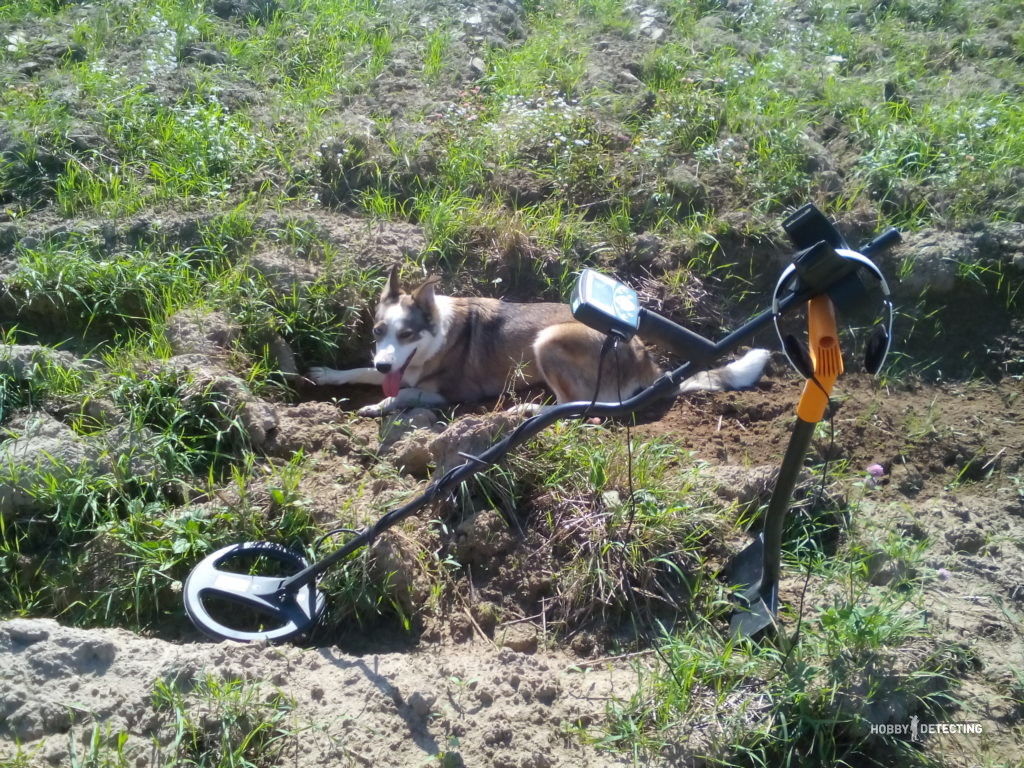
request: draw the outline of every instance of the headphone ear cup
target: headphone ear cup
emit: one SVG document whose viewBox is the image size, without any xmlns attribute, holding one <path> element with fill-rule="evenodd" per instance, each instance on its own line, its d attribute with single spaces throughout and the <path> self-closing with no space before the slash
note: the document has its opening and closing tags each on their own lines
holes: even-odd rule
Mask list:
<svg viewBox="0 0 1024 768">
<path fill-rule="evenodd" d="M 787 334 L 783 339 L 783 345 L 788 358 L 805 378 L 810 379 L 814 378 L 814 371 L 813 364 L 806 349 L 795 336 L 791 334 Z"/>
<path fill-rule="evenodd" d="M 881 325 L 877 325 L 869 337 L 865 347 L 864 369 L 872 375 L 877 374 L 883 364 L 889 344 L 889 338 L 885 327 Z"/>
</svg>

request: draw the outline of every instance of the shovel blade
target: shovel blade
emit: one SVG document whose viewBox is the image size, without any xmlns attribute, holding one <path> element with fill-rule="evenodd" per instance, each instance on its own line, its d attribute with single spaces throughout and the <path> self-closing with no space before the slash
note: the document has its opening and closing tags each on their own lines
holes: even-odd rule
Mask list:
<svg viewBox="0 0 1024 768">
<path fill-rule="evenodd" d="M 729 585 L 736 589 L 736 597 L 742 602 L 751 602 L 760 591 L 764 578 L 764 548 L 763 533 L 759 535 L 743 550 L 733 558 L 729 565 Z"/>
<path fill-rule="evenodd" d="M 751 602 L 749 606 L 739 607 L 733 612 L 730 624 L 730 634 L 735 639 L 749 638 L 756 639 L 768 630 L 774 628 L 776 624 L 775 610 L 769 605 L 775 602 L 771 597 L 767 603 L 764 597 L 759 595 Z"/>
<path fill-rule="evenodd" d="M 778 605 L 777 585 L 768 584 L 764 564 L 764 543 L 763 534 L 759 534 L 757 538 L 734 558 L 730 564 L 729 573 L 729 583 L 737 590 L 733 596 L 737 606 L 732 615 L 730 625 L 730 631 L 733 638 L 747 638 L 754 639 L 768 629 L 775 626 L 775 616 Z"/>
</svg>

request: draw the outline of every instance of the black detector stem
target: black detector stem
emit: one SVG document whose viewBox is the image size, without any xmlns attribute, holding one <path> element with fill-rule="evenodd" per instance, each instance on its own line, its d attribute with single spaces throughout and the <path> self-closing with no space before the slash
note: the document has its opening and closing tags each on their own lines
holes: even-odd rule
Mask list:
<svg viewBox="0 0 1024 768">
<path fill-rule="evenodd" d="M 578 417 L 587 411 L 589 416 L 612 417 L 632 414 L 658 401 L 675 395 L 684 380 L 705 369 L 715 360 L 732 351 L 773 321 L 773 311 L 766 310 L 716 343 L 652 312 L 642 309 L 639 336 L 688 358 L 688 362 L 663 375 L 649 387 L 620 403 L 579 401 L 558 405 L 525 421 L 509 435 L 479 455 L 450 470 L 426 489 L 423 494 L 387 514 L 330 554 L 282 581 L 280 592 L 294 591 L 317 577 L 332 565 L 343 560 L 359 549 L 372 544 L 381 533 L 410 516 L 426 505 L 445 496 L 462 482 L 479 472 L 495 465 L 509 452 L 560 419 Z M 778 314 L 784 314 L 825 291 L 830 286 L 815 286 L 791 293 L 780 301 Z M 899 230 L 890 229 L 863 246 L 860 251 L 866 255 L 889 246 L 900 238 Z M 851 274 L 857 266 L 850 266 Z"/>
</svg>

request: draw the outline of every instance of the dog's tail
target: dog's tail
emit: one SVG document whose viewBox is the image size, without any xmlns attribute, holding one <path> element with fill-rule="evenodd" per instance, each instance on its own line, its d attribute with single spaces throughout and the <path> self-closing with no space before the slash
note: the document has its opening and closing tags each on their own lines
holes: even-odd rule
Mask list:
<svg viewBox="0 0 1024 768">
<path fill-rule="evenodd" d="M 752 349 L 739 359 L 723 367 L 701 372 L 682 382 L 679 389 L 680 393 L 696 391 L 715 391 L 745 389 L 753 387 L 761 378 L 771 354 L 767 349 Z"/>
</svg>

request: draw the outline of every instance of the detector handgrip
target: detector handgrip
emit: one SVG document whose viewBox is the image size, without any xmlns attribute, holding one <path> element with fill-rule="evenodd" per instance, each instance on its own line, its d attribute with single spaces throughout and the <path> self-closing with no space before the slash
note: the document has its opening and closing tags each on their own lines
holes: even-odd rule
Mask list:
<svg viewBox="0 0 1024 768">
<path fill-rule="evenodd" d="M 694 363 L 700 369 L 710 363 L 717 354 L 715 343 L 696 333 L 654 312 L 641 307 L 638 335 L 643 339 Z"/>
</svg>

